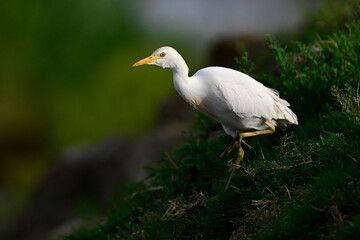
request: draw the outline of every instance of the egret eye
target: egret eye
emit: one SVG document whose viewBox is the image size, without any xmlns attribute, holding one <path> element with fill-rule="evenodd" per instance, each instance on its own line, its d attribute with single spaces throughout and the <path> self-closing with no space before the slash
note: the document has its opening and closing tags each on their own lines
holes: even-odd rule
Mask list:
<svg viewBox="0 0 360 240">
<path fill-rule="evenodd" d="M 164 57 L 166 55 L 165 52 L 161 52 L 163 53 L 160 53 L 160 57 Z"/>
</svg>

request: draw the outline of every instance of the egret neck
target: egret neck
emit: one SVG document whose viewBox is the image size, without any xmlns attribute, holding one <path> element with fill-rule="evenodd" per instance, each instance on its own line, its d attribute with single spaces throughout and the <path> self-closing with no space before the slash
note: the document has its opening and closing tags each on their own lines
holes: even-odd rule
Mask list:
<svg viewBox="0 0 360 240">
<path fill-rule="evenodd" d="M 190 86 L 189 87 L 190 81 L 190 79 L 188 75 L 189 71 L 189 69 L 186 63 L 180 55 L 179 55 L 175 65 L 171 67 L 171 69 L 173 73 L 173 79 L 174 85 L 179 94 L 186 100 L 187 100 L 189 96 L 186 96 L 189 95 L 184 93 L 188 93 Z"/>
</svg>

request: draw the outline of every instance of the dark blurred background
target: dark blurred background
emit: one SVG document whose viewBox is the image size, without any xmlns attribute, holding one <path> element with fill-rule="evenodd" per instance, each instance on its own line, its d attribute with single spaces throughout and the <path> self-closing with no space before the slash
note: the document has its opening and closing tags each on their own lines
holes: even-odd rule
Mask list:
<svg viewBox="0 0 360 240">
<path fill-rule="evenodd" d="M 265 35 L 269 33 L 277 38 L 298 40 L 307 38 L 302 34 L 315 25 L 333 26 L 341 23 L 351 10 L 353 1 L 271 0 L 185 1 L 76 0 L 55 1 L 51 0 L 26 0 L 6 1 L 0 2 L 0 239 L 56 239 L 89 215 L 101 215 L 109 204 L 109 199 L 120 195 L 123 183 L 142 180 L 146 175 L 142 168 L 143 164 L 150 164 L 166 152 L 177 146 L 187 135 L 182 133 L 192 121 L 194 113 L 178 96 L 173 87 L 171 71 L 153 67 L 131 68 L 132 63 L 150 54 L 159 47 L 166 45 L 176 48 L 188 63 L 191 75 L 200 68 L 210 65 L 235 67 L 235 59 L 248 50 L 250 58 L 258 65 L 271 64 L 270 53 L 266 46 Z"/>
</svg>

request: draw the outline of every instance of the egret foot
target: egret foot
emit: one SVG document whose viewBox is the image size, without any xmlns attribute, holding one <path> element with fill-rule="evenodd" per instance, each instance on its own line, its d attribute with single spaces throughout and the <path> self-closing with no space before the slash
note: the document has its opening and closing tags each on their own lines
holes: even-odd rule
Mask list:
<svg viewBox="0 0 360 240">
<path fill-rule="evenodd" d="M 269 126 L 269 129 L 250 132 L 248 132 L 240 133 L 238 137 L 234 138 L 233 142 L 230 145 L 220 156 L 220 158 L 228 154 L 234 148 L 237 143 L 239 147 L 239 152 L 237 160 L 234 165 L 235 166 L 230 169 L 231 172 L 227 183 L 225 189 L 226 192 L 234 175 L 236 170 L 237 170 L 244 157 L 244 151 L 241 146 L 242 142 L 251 149 L 253 149 L 251 146 L 244 142 L 243 138 L 248 137 L 266 134 L 271 134 L 275 132 L 275 127 L 271 123 L 264 119 L 264 123 Z"/>
<path fill-rule="evenodd" d="M 222 158 L 228 155 L 232 150 L 235 146 L 236 145 L 238 144 L 239 138 L 240 136 L 238 135 L 234 137 L 232 141 L 228 146 L 219 156 L 219 158 Z"/>
<path fill-rule="evenodd" d="M 234 137 L 232 141 L 229 145 L 219 156 L 219 158 L 222 158 L 226 156 L 232 151 L 235 146 L 239 144 L 239 140 L 240 136 L 239 134 L 238 136 Z M 246 146 L 251 150 L 255 152 L 256 155 L 256 150 L 242 139 L 241 138 L 241 142 L 245 144 L 245 146 Z"/>
</svg>

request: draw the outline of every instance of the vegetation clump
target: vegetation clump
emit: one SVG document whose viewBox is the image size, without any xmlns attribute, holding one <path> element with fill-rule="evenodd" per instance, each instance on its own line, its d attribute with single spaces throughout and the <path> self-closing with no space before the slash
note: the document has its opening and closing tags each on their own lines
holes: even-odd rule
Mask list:
<svg viewBox="0 0 360 240">
<path fill-rule="evenodd" d="M 299 125 L 285 132 L 279 131 L 272 135 L 249 138 L 248 143 L 256 149 L 256 153 L 247 151 L 243 162 L 233 179 L 229 191 L 223 191 L 229 175 L 229 166 L 236 157 L 236 151 L 229 155 L 225 161 L 217 157 L 231 140 L 229 136 L 212 137 L 212 133 L 221 126 L 199 113 L 197 123 L 189 133 L 190 140 L 173 153 L 164 155 L 161 160 L 162 166 L 156 169 L 148 167 L 149 177 L 148 184 L 140 183 L 128 186 L 123 199 L 117 202 L 106 223 L 92 229 L 79 229 L 65 239 L 71 240 L 92 239 L 287 239 L 360 239 L 360 121 L 359 73 L 360 59 L 360 22 L 355 20 L 342 29 L 328 36 L 321 37 L 309 44 L 297 43 L 289 50 L 270 37 L 266 38 L 279 67 L 278 74 L 270 77 L 258 74 L 255 78 L 261 82 L 278 90 L 291 104 L 299 119 Z M 237 61 L 242 72 L 251 72 L 254 65 L 245 57 Z"/>
</svg>

